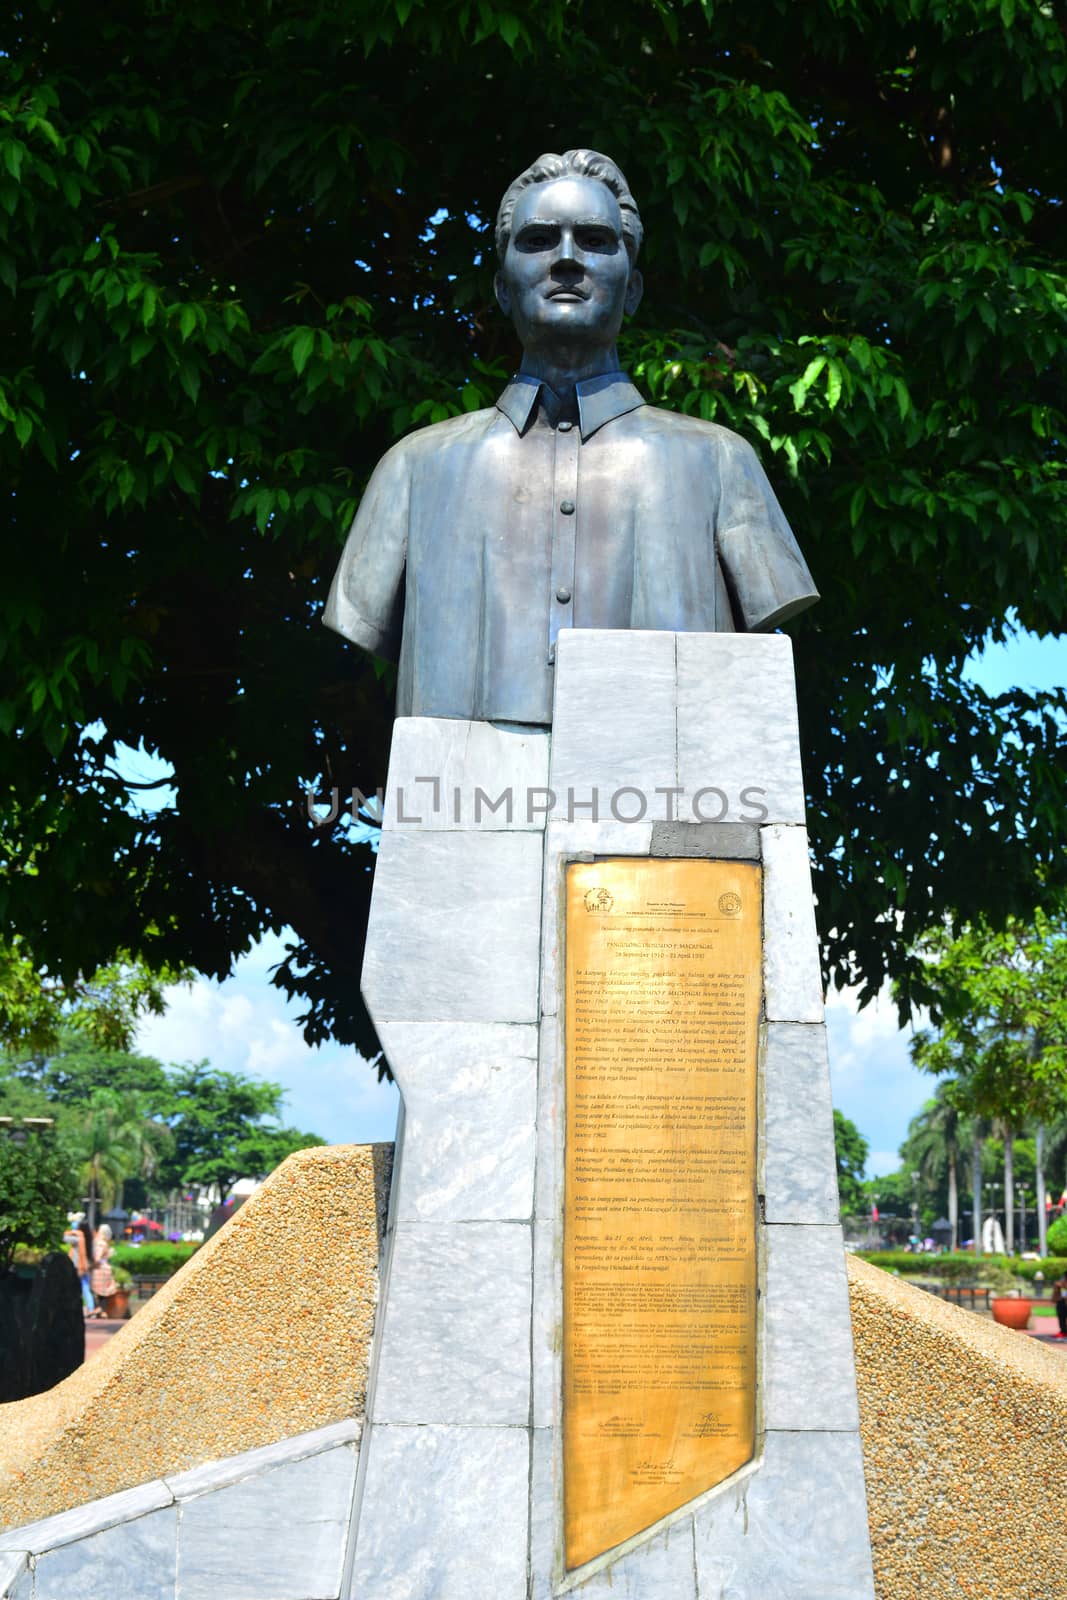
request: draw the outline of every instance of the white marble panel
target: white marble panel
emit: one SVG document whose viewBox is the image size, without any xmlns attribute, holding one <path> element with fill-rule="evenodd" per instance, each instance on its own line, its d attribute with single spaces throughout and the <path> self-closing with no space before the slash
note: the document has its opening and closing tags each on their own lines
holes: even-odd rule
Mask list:
<svg viewBox="0 0 1067 1600">
<path fill-rule="evenodd" d="M 698 1600 L 693 1521 L 690 1516 L 671 1523 L 659 1534 L 643 1539 L 602 1569 L 568 1591 L 579 1600 Z"/>
<path fill-rule="evenodd" d="M 768 1226 L 763 1233 L 765 1255 L 763 1423 L 769 1430 L 853 1430 L 859 1426 L 849 1302 L 841 1229 L 836 1226 L 776 1226 Z"/>
<path fill-rule="evenodd" d="M 10 1585 L 2 1591 L 4 1600 L 34 1600 L 33 1573 L 28 1565 L 24 1565 L 20 1573 L 15 1577 Z"/>
<path fill-rule="evenodd" d="M 870 1600 L 874 1598 L 861 1450 L 858 1434 L 767 1433 L 761 1469 L 741 1480 L 734 1490 L 706 1501 L 695 1514 L 697 1573 L 701 1600 Z"/>
<path fill-rule="evenodd" d="M 534 1263 L 532 1328 L 532 1418 L 534 1427 L 551 1427 L 561 1421 L 562 1282 L 562 1236 L 560 1224 L 554 1217 L 534 1221 Z"/>
<path fill-rule="evenodd" d="M 763 1105 L 761 1124 L 761 1173 L 758 1187 L 765 1197 L 765 1218 L 770 1223 L 836 1223 L 839 1219 L 832 1109 L 825 1029 L 821 1024 L 771 1023 L 761 1030 Z"/>
<path fill-rule="evenodd" d="M 558 1011 L 564 984 L 564 894 L 565 860 L 581 856 L 647 856 L 651 848 L 653 824 L 645 822 L 630 823 L 577 821 L 571 823 L 552 821 L 546 831 L 543 889 L 541 960 L 541 1009 L 543 1014 L 552 1015 Z"/>
<path fill-rule="evenodd" d="M 352 1446 L 341 1446 L 301 1461 L 278 1466 L 258 1476 L 182 1503 L 178 1542 L 178 1579 L 176 1600 L 334 1600 L 339 1593 L 355 1475 L 355 1452 Z"/>
<path fill-rule="evenodd" d="M 562 1464 L 557 1435 L 552 1428 L 535 1428 L 531 1433 L 530 1495 L 530 1600 L 553 1600 L 556 1593 L 554 1578 L 562 1569 Z"/>
<path fill-rule="evenodd" d="M 681 634 L 677 634 L 678 781 L 686 793 L 685 809 L 678 814 L 685 820 L 735 822 L 803 823 L 805 817 L 792 646 L 786 635 Z M 725 803 L 710 793 L 694 806 L 694 797 L 707 787 L 723 791 Z"/>
<path fill-rule="evenodd" d="M 563 1194 L 563 1159 L 565 1135 L 565 1086 L 563 1064 L 563 1019 L 556 1014 L 543 1017 L 539 1033 L 537 1160 L 535 1179 L 535 1217 L 553 1220 L 561 1214 Z"/>
<path fill-rule="evenodd" d="M 527 1424 L 530 1404 L 530 1322 L 532 1274 L 532 1237 L 529 1223 L 470 1222 L 449 1224 L 406 1222 L 396 1228 L 374 1404 L 374 1423 Z"/>
<path fill-rule="evenodd" d="M 359 1600 L 526 1600 L 528 1497 L 530 1465 L 529 1438 L 526 1428 L 424 1427 L 374 1427 L 370 1440 L 366 1485 L 360 1515 L 351 1592 Z"/>
<path fill-rule="evenodd" d="M 548 782 L 548 729 L 518 728 L 473 721 L 421 717 L 397 719 L 394 726 L 384 811 L 386 829 L 463 830 L 544 830 L 543 792 Z M 496 803 L 502 795 L 511 797 L 497 807 Z"/>
<path fill-rule="evenodd" d="M 19 1580 L 25 1578 L 28 1582 L 24 1593 L 29 1596 L 32 1586 L 32 1577 L 28 1571 L 28 1553 L 24 1551 L 9 1551 L 0 1554 L 0 1600 L 16 1600 L 16 1586 Z"/>
<path fill-rule="evenodd" d="M 535 1159 L 538 1031 L 537 1026 L 487 1023 L 393 1021 L 379 1024 L 379 1037 L 393 1071 L 404 1085 L 405 1127 L 397 1216 L 403 1219 L 429 1221 L 528 1219 L 532 1215 Z"/>
<path fill-rule="evenodd" d="M 532 1022 L 537 1021 L 542 854 L 542 835 L 534 833 L 451 833 L 414 830 L 383 833 L 371 906 L 361 989 L 373 1018 L 377 1020 Z"/>
<path fill-rule="evenodd" d="M 362 1420 L 353 1417 L 249 1451 L 215 1461 L 171 1475 L 162 1480 L 177 1500 L 186 1500 L 193 1496 L 224 1487 L 286 1463 L 303 1459 L 342 1444 L 358 1444 L 362 1429 Z"/>
<path fill-rule="evenodd" d="M 34 1578 L 34 1600 L 175 1600 L 177 1509 L 169 1507 L 112 1527 L 107 1530 L 48 1551 L 37 1557 Z M 213 1600 L 238 1600 L 220 1593 Z"/>
<path fill-rule="evenodd" d="M 161 1480 L 154 1480 L 146 1484 L 92 1501 L 76 1508 L 4 1533 L 0 1537 L 0 1551 L 16 1550 L 37 1553 L 79 1540 L 170 1505 L 173 1499 L 171 1492 Z"/>
<path fill-rule="evenodd" d="M 771 826 L 760 829 L 764 866 L 764 957 L 765 1013 L 768 1021 L 822 1022 L 823 1018 L 823 996 L 806 832 L 803 827 Z"/>
<path fill-rule="evenodd" d="M 557 798 L 556 817 L 567 816 L 569 790 L 577 801 L 587 801 L 595 790 L 602 819 L 631 818 L 642 812 L 642 821 L 665 820 L 676 814 L 677 801 L 655 791 L 677 787 L 675 708 L 676 689 L 675 636 L 667 632 L 563 630 L 558 641 L 549 785 Z"/>
</svg>

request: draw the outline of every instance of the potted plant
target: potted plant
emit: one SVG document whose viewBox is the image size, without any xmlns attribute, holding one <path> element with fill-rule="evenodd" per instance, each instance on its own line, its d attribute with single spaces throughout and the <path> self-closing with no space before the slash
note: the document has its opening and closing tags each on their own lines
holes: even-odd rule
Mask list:
<svg viewBox="0 0 1067 1600">
<path fill-rule="evenodd" d="M 1023 1296 L 1017 1292 L 992 1298 L 991 1307 L 994 1320 L 1001 1325 L 1019 1330 L 1025 1330 L 1028 1325 L 1033 1302 L 1029 1297 Z"/>
<path fill-rule="evenodd" d="M 115 1285 L 114 1291 L 105 1297 L 104 1304 L 106 1316 L 110 1319 L 127 1319 L 130 1315 L 129 1300 L 132 1283 L 132 1276 L 128 1270 L 116 1264 L 111 1270 Z"/>
</svg>

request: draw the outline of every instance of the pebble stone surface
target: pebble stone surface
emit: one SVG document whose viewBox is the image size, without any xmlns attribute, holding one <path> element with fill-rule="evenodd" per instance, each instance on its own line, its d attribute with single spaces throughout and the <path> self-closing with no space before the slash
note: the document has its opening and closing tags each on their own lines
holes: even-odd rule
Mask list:
<svg viewBox="0 0 1067 1600">
<path fill-rule="evenodd" d="M 319 1147 L 294 1154 L 177 1275 L 150 1300 L 92 1361 L 45 1394 L 0 1407 L 0 1529 L 20 1526 L 151 1480 L 363 1414 L 369 1352 L 377 1300 L 379 1248 L 392 1162 L 392 1145 Z"/>
<path fill-rule="evenodd" d="M 877 1600 L 1067 1600 L 1067 1561 L 1064 1538 L 1067 1503 L 1067 1355 L 938 1298 L 851 1256 L 848 1267 L 871 1540 Z"/>
</svg>

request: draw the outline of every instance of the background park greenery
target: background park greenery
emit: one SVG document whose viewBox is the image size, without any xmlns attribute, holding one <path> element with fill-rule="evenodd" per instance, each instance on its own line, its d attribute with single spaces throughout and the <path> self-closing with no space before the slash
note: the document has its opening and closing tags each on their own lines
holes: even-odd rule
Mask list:
<svg viewBox="0 0 1067 1600">
<path fill-rule="evenodd" d="M 1062 5 L 983 0 L 548 0 L 535 8 L 481 0 L 132 2 L 63 9 L 35 0 L 0 17 L 0 464 L 9 497 L 0 614 L 0 957 L 8 1043 L 33 1042 L 37 983 L 77 1006 L 97 969 L 138 958 L 150 975 L 191 968 L 218 976 L 266 930 L 295 932 L 275 981 L 304 1001 L 305 1034 L 377 1049 L 357 988 L 373 860 L 346 823 L 310 824 L 300 788 L 372 791 L 385 775 L 392 683 L 379 664 L 326 634 L 317 620 L 348 520 L 375 459 L 408 428 L 491 402 L 517 353 L 492 300 L 491 217 L 507 181 L 542 149 L 591 144 L 617 157 L 640 200 L 647 229 L 646 299 L 623 354 L 650 398 L 736 428 L 758 447 L 813 568 L 824 602 L 794 627 L 820 920 L 828 977 L 872 995 L 892 978 L 902 1010 L 942 1000 L 922 945 L 933 929 L 1032 922 L 1065 888 L 1064 694 L 988 696 L 962 675 L 968 656 L 1017 622 L 1041 635 L 1065 629 L 1065 223 L 1062 193 L 1067 46 Z M 121 759 L 122 744 L 158 753 L 173 771 L 165 805 L 146 808 Z"/>
<path fill-rule="evenodd" d="M 223 1201 L 239 1179 L 264 1177 L 292 1152 L 325 1141 L 281 1123 L 282 1093 L 278 1084 L 212 1069 L 207 1062 L 170 1068 L 149 1057 L 98 1046 L 87 1036 L 67 1028 L 46 1053 L 0 1058 L 0 1117 L 54 1119 L 53 1130 L 30 1132 L 21 1146 L 0 1134 L 0 1270 L 9 1265 L 17 1245 L 43 1251 L 59 1245 L 69 1210 L 84 1209 L 95 1223 L 115 1203 L 131 1213 L 146 1206 L 162 1207 L 173 1194 L 214 1187 Z"/>
<path fill-rule="evenodd" d="M 947 1221 L 950 1247 L 980 1234 L 983 1215 L 1001 1215 L 1008 1252 L 1036 1243 L 1044 1250 L 1044 1201 L 1052 1186 L 1054 1202 L 1067 1193 L 1067 917 L 1060 910 L 1038 911 L 1028 924 L 1010 917 L 996 930 L 982 919 L 954 936 L 944 927 L 930 933 L 920 946 L 929 985 L 938 997 L 938 1022 L 914 1034 L 911 1053 L 916 1064 L 938 1078 L 931 1097 L 911 1123 L 900 1153 L 900 1171 L 863 1184 L 867 1144 L 853 1124 L 835 1112 L 835 1135 L 842 1208 L 855 1214 L 868 1207 L 909 1222 L 888 1231 L 925 1237 L 937 1219 Z M 1056 1220 L 1047 1242 L 1052 1251 L 1067 1250 L 1067 1220 Z"/>
</svg>

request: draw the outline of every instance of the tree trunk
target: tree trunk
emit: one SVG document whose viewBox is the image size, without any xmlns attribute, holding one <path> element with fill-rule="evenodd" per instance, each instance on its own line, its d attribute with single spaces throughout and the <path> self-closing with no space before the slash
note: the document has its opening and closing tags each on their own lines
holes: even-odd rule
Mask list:
<svg viewBox="0 0 1067 1600">
<path fill-rule="evenodd" d="M 955 1148 L 950 1147 L 948 1154 L 948 1218 L 950 1225 L 950 1249 L 953 1253 L 957 1251 L 959 1242 L 957 1157 Z"/>
<path fill-rule="evenodd" d="M 1013 1130 L 1005 1124 L 1004 1133 L 1004 1200 L 1006 1216 L 1005 1239 L 1006 1251 L 1009 1256 L 1014 1255 L 1014 1217 Z"/>
<path fill-rule="evenodd" d="M 1038 1253 L 1043 1258 L 1047 1256 L 1047 1219 L 1044 1162 L 1044 1139 L 1045 1131 L 1043 1123 L 1038 1122 L 1035 1139 L 1036 1153 L 1035 1165 L 1036 1169 L 1038 1240 Z"/>
<path fill-rule="evenodd" d="M 972 1191 L 974 1251 L 977 1257 L 983 1253 L 982 1246 L 982 1138 L 979 1132 L 974 1131 L 972 1145 L 972 1170 L 971 1177 Z"/>
</svg>

